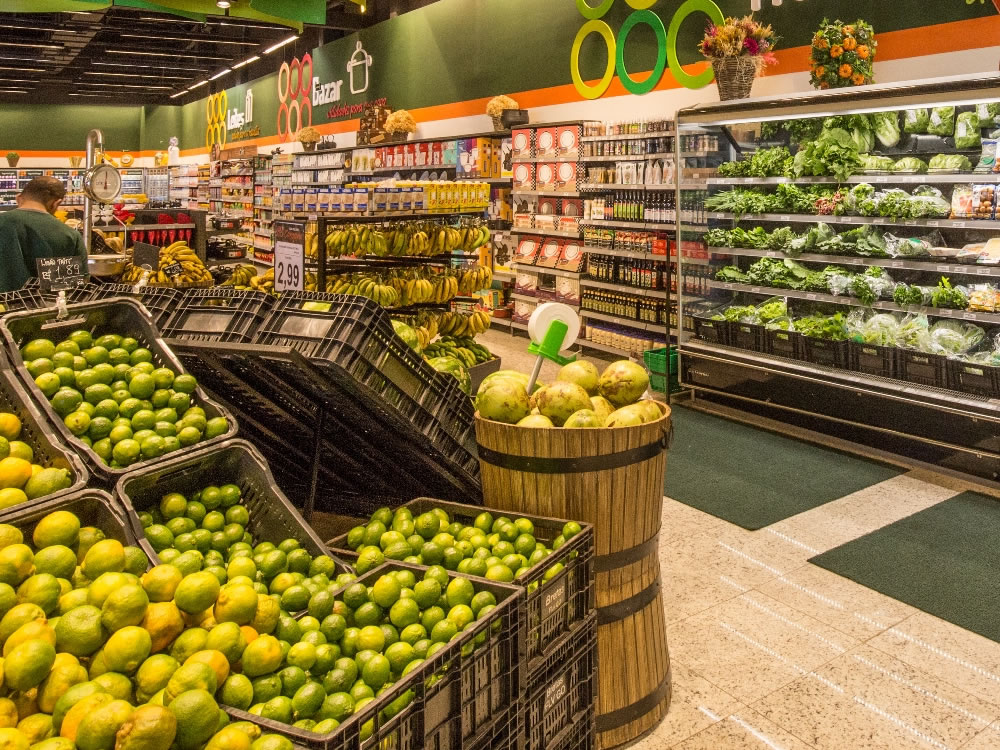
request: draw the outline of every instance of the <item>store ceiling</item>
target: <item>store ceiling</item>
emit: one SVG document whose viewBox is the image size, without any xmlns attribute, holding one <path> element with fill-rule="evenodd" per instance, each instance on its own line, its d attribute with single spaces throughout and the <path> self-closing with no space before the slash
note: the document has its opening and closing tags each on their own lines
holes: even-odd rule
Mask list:
<svg viewBox="0 0 1000 750">
<path fill-rule="evenodd" d="M 364 8 L 352 0 L 329 0 L 325 26 L 307 25 L 301 35 L 285 26 L 213 15 L 205 23 L 171 15 L 121 7 L 89 12 L 55 13 L 0 13 L 0 106 L 6 102 L 92 103 L 133 105 L 162 103 L 179 104 L 266 74 L 275 68 L 266 51 L 285 42 L 305 51 L 397 14 L 428 4 L 428 0 L 369 0 Z M 218 75 L 214 80 L 190 90 L 192 86 Z"/>
</svg>

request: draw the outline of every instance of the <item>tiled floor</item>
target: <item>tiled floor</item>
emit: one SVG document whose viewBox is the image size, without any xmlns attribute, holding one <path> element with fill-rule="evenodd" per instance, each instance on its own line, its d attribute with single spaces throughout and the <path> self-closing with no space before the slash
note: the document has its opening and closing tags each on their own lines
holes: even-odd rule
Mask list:
<svg viewBox="0 0 1000 750">
<path fill-rule="evenodd" d="M 674 680 L 671 711 L 655 731 L 632 745 L 630 750 L 910 750 L 1000 750 L 1000 645 L 808 563 L 808 558 L 976 487 L 926 470 L 914 470 L 752 533 L 673 500 L 665 499 L 660 544 L 665 609 Z M 505 368 L 528 369 L 532 360 L 524 354 L 527 340 L 492 331 L 486 344 L 503 356 Z M 546 365 L 542 380 L 555 373 L 555 365 Z"/>
</svg>

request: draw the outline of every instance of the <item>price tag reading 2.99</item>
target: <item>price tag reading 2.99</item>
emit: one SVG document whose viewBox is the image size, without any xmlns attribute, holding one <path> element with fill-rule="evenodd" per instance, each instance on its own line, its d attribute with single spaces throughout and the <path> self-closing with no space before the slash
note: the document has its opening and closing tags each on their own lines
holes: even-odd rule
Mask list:
<svg viewBox="0 0 1000 750">
<path fill-rule="evenodd" d="M 273 225 L 275 238 L 274 251 L 275 291 L 304 291 L 304 269 L 306 224 L 302 222 L 282 221 L 274 221 Z"/>
</svg>

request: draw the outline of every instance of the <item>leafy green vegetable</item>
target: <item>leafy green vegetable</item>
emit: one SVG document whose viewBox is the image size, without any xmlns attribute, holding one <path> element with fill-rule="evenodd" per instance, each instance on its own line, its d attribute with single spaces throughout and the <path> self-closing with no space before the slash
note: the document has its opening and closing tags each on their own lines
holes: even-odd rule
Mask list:
<svg viewBox="0 0 1000 750">
<path fill-rule="evenodd" d="M 971 171 L 973 167 L 967 156 L 960 154 L 938 154 L 931 158 L 928 165 L 931 170 L 944 170 Z"/>
<path fill-rule="evenodd" d="M 964 112 L 958 115 L 955 125 L 955 142 L 956 148 L 963 149 L 977 149 L 981 146 L 980 125 L 977 113 L 973 111 L 970 112 Z"/>
<path fill-rule="evenodd" d="M 792 157 L 787 148 L 782 146 L 768 149 L 759 149 L 748 158 L 739 161 L 727 162 L 720 165 L 717 172 L 722 176 L 733 177 L 772 177 L 785 176 L 789 174 Z"/>
<path fill-rule="evenodd" d="M 909 172 L 926 173 L 928 169 L 928 165 L 917 157 L 904 157 L 893 163 L 892 172 Z"/>
<path fill-rule="evenodd" d="M 938 308 L 961 309 L 966 309 L 968 302 L 966 295 L 959 289 L 954 288 L 947 277 L 941 277 L 937 287 L 931 297 L 931 306 Z"/>
<path fill-rule="evenodd" d="M 871 118 L 875 134 L 883 147 L 891 148 L 897 145 L 901 138 L 901 134 L 898 121 L 898 117 L 896 112 L 880 112 L 872 114 Z"/>
<path fill-rule="evenodd" d="M 862 168 L 866 171 L 890 171 L 895 163 L 891 157 L 868 154 L 861 155 Z"/>
<path fill-rule="evenodd" d="M 907 110 L 904 115 L 904 132 L 912 134 L 918 134 L 927 133 L 930 120 L 930 114 L 927 108 L 919 108 L 917 109 Z"/>
<path fill-rule="evenodd" d="M 941 136 L 952 136 L 955 132 L 955 106 L 942 106 L 933 108 L 930 114 L 926 132 L 930 134 Z"/>
<path fill-rule="evenodd" d="M 832 175 L 841 180 L 846 180 L 860 169 L 861 163 L 857 146 L 852 139 L 851 135 L 841 128 L 823 129 L 817 138 L 804 144 L 794 158 L 792 170 L 796 177 Z"/>
<path fill-rule="evenodd" d="M 917 305 L 922 304 L 923 298 L 922 293 L 918 287 L 900 283 L 895 288 L 893 292 L 893 300 L 898 306 Z"/>
<path fill-rule="evenodd" d="M 840 341 L 849 338 L 844 314 L 839 312 L 830 316 L 808 316 L 797 319 L 793 324 L 796 330 L 808 337 Z"/>
<path fill-rule="evenodd" d="M 725 266 L 716 273 L 716 280 L 733 283 L 746 283 L 748 279 L 747 275 L 735 266 Z"/>
</svg>

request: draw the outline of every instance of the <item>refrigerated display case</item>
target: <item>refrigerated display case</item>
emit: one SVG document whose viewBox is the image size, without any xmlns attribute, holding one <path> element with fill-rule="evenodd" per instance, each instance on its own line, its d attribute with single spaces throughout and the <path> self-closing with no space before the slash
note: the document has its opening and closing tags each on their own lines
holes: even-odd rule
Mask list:
<svg viewBox="0 0 1000 750">
<path fill-rule="evenodd" d="M 941 466 L 992 479 L 1000 477 L 1000 214 L 995 209 L 1000 176 L 996 155 L 1000 126 L 1000 76 L 962 77 L 700 105 L 681 110 L 677 117 L 678 134 L 718 134 L 730 156 L 707 181 L 705 263 L 678 254 L 680 283 L 696 278 L 710 289 L 710 304 L 693 307 L 681 296 L 680 379 L 701 398 Z M 678 217 L 678 242 L 686 224 Z"/>
</svg>

